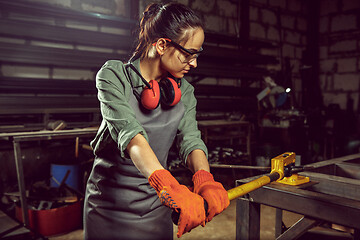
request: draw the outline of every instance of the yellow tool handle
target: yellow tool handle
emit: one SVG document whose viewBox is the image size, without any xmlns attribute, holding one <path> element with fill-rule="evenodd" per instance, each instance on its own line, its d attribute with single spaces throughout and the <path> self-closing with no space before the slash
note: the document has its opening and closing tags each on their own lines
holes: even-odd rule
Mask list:
<svg viewBox="0 0 360 240">
<path fill-rule="evenodd" d="M 237 198 L 242 196 L 265 185 L 273 181 L 275 181 L 279 179 L 280 177 L 279 173 L 275 172 L 274 172 L 267 175 L 261 177 L 250 182 L 246 183 L 234 188 L 227 191 L 228 192 L 228 196 L 230 201 Z"/>
<path fill-rule="evenodd" d="M 277 172 L 273 172 L 271 173 L 263 176 L 250 182 L 244 184 L 234 188 L 227 191 L 228 195 L 228 197 L 230 201 L 234 199 L 242 196 L 265 185 L 280 178 L 280 174 Z M 177 225 L 179 219 L 180 213 L 175 211 L 172 212 L 172 217 L 173 223 Z M 206 201 L 205 200 L 204 203 L 205 213 L 208 209 L 208 205 Z"/>
</svg>

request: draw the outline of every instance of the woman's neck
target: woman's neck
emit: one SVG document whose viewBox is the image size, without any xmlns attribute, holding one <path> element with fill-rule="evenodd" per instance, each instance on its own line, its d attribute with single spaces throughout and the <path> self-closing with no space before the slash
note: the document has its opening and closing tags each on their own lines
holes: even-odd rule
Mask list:
<svg viewBox="0 0 360 240">
<path fill-rule="evenodd" d="M 159 58 L 145 58 L 140 61 L 140 70 L 143 77 L 148 81 L 153 80 L 160 81 L 164 74 L 162 71 L 161 71 Z"/>
</svg>

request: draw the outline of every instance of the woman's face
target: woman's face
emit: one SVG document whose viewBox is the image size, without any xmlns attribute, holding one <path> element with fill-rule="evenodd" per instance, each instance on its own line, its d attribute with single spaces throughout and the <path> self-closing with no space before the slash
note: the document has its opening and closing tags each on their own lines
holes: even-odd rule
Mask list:
<svg viewBox="0 0 360 240">
<path fill-rule="evenodd" d="M 197 60 L 196 55 L 191 55 L 188 53 L 170 43 L 167 44 L 167 49 L 160 59 L 162 69 L 168 72 L 176 78 L 181 78 L 192 68 L 197 68 Z M 200 27 L 195 29 L 191 29 L 187 30 L 186 34 L 190 36 L 188 39 L 183 42 L 177 43 L 192 52 L 195 52 L 200 50 L 204 41 L 204 31 Z"/>
</svg>

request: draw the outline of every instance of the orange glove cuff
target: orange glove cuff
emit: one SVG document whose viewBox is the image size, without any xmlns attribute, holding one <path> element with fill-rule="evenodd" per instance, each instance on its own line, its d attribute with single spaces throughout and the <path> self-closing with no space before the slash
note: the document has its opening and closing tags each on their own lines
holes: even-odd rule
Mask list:
<svg viewBox="0 0 360 240">
<path fill-rule="evenodd" d="M 198 194 L 203 197 L 206 201 L 208 205 L 208 209 L 206 221 L 211 221 L 213 217 L 222 212 L 226 208 L 228 207 L 230 203 L 227 192 L 224 188 L 221 183 L 215 181 L 212 174 L 204 170 L 198 170 L 193 176 L 194 189 L 194 193 Z"/>
<path fill-rule="evenodd" d="M 198 170 L 193 176 L 192 180 L 194 184 L 194 186 L 198 186 L 202 184 L 203 182 L 210 181 L 214 181 L 213 175 L 211 173 L 204 170 Z"/>
<path fill-rule="evenodd" d="M 164 169 L 153 171 L 148 180 L 150 184 L 157 192 L 161 203 L 164 205 L 173 209 L 180 214 L 178 222 L 178 231 L 177 236 L 180 237 L 185 233 L 189 231 L 199 225 L 205 226 L 205 219 L 206 217 L 204 207 L 204 202 L 203 198 L 198 195 L 191 192 L 186 186 L 180 185 L 176 179 L 172 176 L 170 172 Z"/>
<path fill-rule="evenodd" d="M 163 188 L 165 186 L 171 187 L 172 186 L 179 185 L 178 181 L 173 177 L 169 171 L 164 169 L 160 169 L 153 172 L 150 176 L 148 180 L 151 186 L 159 193 Z"/>
</svg>

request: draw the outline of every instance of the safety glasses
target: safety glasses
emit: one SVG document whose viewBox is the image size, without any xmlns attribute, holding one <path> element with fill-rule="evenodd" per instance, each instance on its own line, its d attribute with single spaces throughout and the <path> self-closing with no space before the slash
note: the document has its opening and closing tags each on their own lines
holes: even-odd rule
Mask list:
<svg viewBox="0 0 360 240">
<path fill-rule="evenodd" d="M 198 51 L 196 51 L 185 48 L 179 44 L 175 42 L 168 38 L 164 38 L 165 40 L 171 44 L 176 48 L 182 51 L 184 54 L 185 59 L 179 59 L 184 63 L 189 63 L 193 61 L 194 59 L 198 58 L 198 57 L 203 50 L 202 46 Z M 152 44 L 155 46 L 156 44 L 157 43 Z"/>
</svg>

